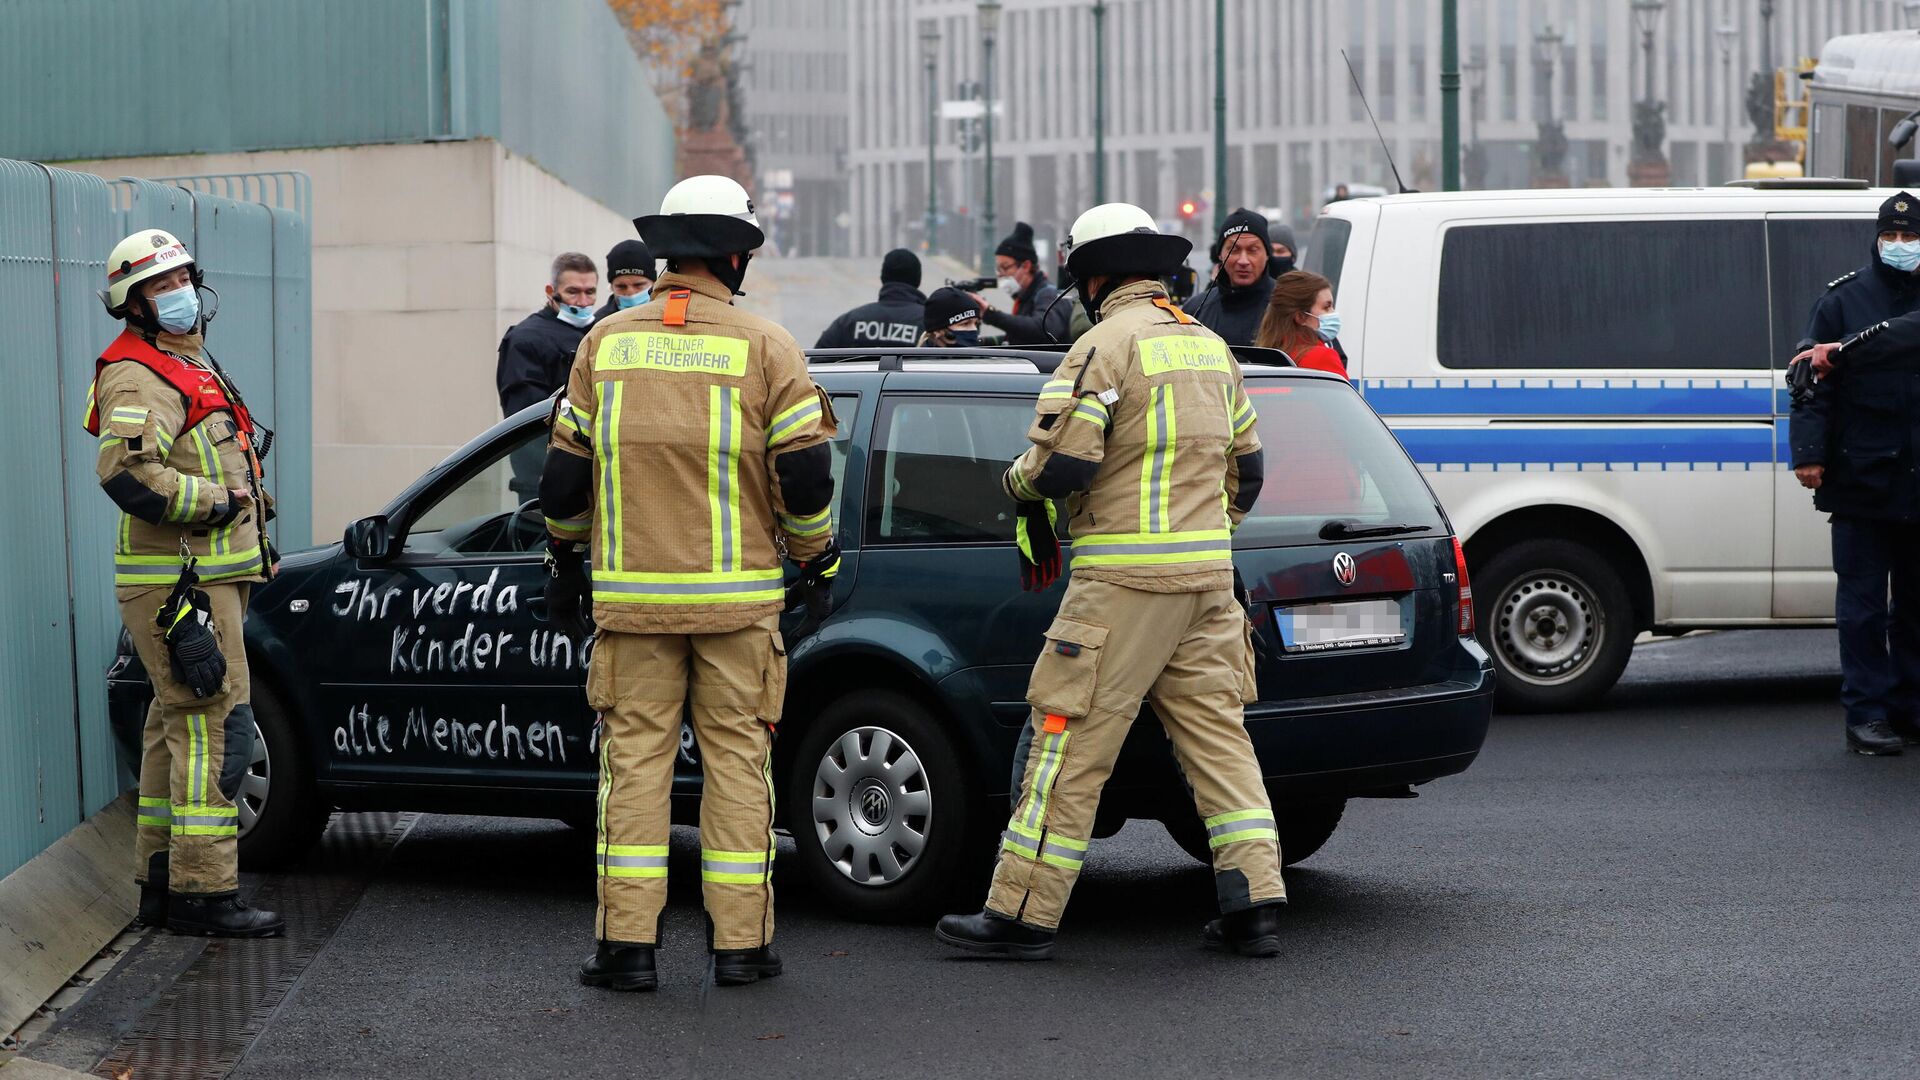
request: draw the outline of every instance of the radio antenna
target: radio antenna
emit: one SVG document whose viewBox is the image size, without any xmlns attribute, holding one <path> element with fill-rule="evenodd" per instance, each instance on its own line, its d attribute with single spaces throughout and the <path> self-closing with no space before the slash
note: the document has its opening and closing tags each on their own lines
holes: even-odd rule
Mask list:
<svg viewBox="0 0 1920 1080">
<path fill-rule="evenodd" d="M 1351 80 L 1372 125 L 1394 177 L 1399 193 L 1410 193 L 1411 189 L 1407 188 L 1398 171 L 1387 143 L 1382 134 L 1346 51 L 1342 49 L 1340 54 L 1348 69 Z"/>
</svg>

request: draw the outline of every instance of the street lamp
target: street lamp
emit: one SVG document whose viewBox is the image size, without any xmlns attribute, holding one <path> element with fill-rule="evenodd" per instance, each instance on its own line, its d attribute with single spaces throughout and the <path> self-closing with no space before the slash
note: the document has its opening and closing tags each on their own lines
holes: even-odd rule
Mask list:
<svg viewBox="0 0 1920 1080">
<path fill-rule="evenodd" d="M 1470 59 L 1460 65 L 1469 94 L 1468 111 L 1469 135 L 1469 149 L 1464 155 L 1463 169 L 1467 187 L 1479 189 L 1485 182 L 1484 149 L 1478 141 L 1478 123 L 1487 71 L 1487 65 L 1482 48 L 1475 48 Z"/>
<path fill-rule="evenodd" d="M 995 217 L 993 137 L 994 82 L 992 65 L 995 40 L 1002 7 L 1000 0 L 979 0 L 977 7 L 977 20 L 982 39 L 983 75 L 985 111 L 983 116 L 985 172 L 982 260 L 984 276 L 994 276 L 996 269 L 993 254 L 995 243 Z"/>
<path fill-rule="evenodd" d="M 1543 116 L 1549 125 L 1553 119 L 1553 84 L 1555 68 L 1565 38 L 1549 24 L 1546 28 L 1536 34 L 1534 39 L 1536 59 L 1543 69 L 1544 85 Z"/>
<path fill-rule="evenodd" d="M 1633 20 L 1642 35 L 1642 46 L 1645 54 L 1644 71 L 1644 100 L 1650 102 L 1654 101 L 1654 34 L 1666 5 L 1665 0 L 1632 0 L 1631 9 Z"/>
<path fill-rule="evenodd" d="M 1735 150 L 1731 133 L 1731 121 L 1732 115 L 1731 100 L 1734 94 L 1734 85 L 1731 74 L 1732 51 L 1738 36 L 1738 28 L 1729 23 L 1722 23 L 1713 30 L 1720 47 L 1723 69 L 1723 98 L 1722 103 L 1724 152 L 1728 179 L 1732 179 L 1739 172 L 1735 167 Z"/>
<path fill-rule="evenodd" d="M 1097 205 L 1106 203 L 1106 163 L 1104 153 L 1105 116 L 1104 99 L 1106 67 L 1104 21 L 1107 10 L 1105 0 L 1095 0 L 1091 9 L 1094 30 L 1095 70 L 1094 103 L 1094 148 L 1093 203 Z"/>
<path fill-rule="evenodd" d="M 923 250 L 930 253 L 933 249 L 937 226 L 936 189 L 936 167 L 937 128 L 936 109 L 937 85 L 935 72 L 940 35 L 934 19 L 922 19 L 920 25 L 919 38 L 925 71 L 928 156 L 926 181 L 927 201 L 923 243 Z"/>
<path fill-rule="evenodd" d="M 1226 125 L 1227 105 L 1226 0 L 1215 0 L 1215 88 L 1214 111 L 1215 177 L 1214 188 L 1215 227 L 1216 235 L 1224 229 L 1228 212 L 1227 173 L 1227 136 Z"/>
</svg>

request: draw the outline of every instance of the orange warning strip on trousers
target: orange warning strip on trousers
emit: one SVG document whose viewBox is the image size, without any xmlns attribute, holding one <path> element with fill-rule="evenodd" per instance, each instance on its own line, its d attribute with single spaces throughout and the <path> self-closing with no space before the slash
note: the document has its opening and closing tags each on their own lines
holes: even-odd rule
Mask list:
<svg viewBox="0 0 1920 1080">
<path fill-rule="evenodd" d="M 1065 732 L 1067 725 L 1067 717 L 1053 714 L 1048 714 L 1044 716 L 1043 731 L 1047 733 L 1056 733 Z"/>
</svg>

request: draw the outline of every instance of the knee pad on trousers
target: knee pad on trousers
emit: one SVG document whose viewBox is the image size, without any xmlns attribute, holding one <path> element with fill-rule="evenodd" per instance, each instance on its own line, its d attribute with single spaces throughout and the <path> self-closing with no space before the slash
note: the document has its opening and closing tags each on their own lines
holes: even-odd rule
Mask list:
<svg viewBox="0 0 1920 1080">
<path fill-rule="evenodd" d="M 224 724 L 225 742 L 217 789 L 230 801 L 235 800 L 251 759 L 255 740 L 255 720 L 250 704 L 243 703 L 234 706 Z"/>
</svg>

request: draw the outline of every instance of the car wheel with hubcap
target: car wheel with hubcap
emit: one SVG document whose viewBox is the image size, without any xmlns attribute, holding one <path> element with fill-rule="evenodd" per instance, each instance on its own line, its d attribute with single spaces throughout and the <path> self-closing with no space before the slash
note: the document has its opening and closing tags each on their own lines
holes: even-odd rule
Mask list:
<svg viewBox="0 0 1920 1080">
<path fill-rule="evenodd" d="M 283 866 L 300 858 L 323 833 L 330 809 L 319 802 L 311 769 L 299 743 L 288 712 L 275 693 L 262 681 L 251 682 L 251 698 L 256 730 L 253 754 L 236 800 L 240 819 L 240 860 L 248 868 Z"/>
<path fill-rule="evenodd" d="M 951 901 L 949 894 L 961 871 L 973 815 L 954 748 L 924 705 L 904 695 L 888 690 L 862 690 L 833 701 L 810 724 L 793 759 L 787 783 L 788 822 L 808 881 L 840 910 L 868 919 L 917 917 Z"/>
<path fill-rule="evenodd" d="M 1497 665 L 1496 700 L 1506 711 L 1527 712 L 1568 710 L 1592 704 L 1616 682 L 1630 657 L 1634 630 L 1631 604 L 1621 576 L 1599 552 L 1570 541 L 1532 540 L 1499 551 L 1473 574 L 1479 606 L 1475 616 L 1485 645 Z"/>
</svg>

